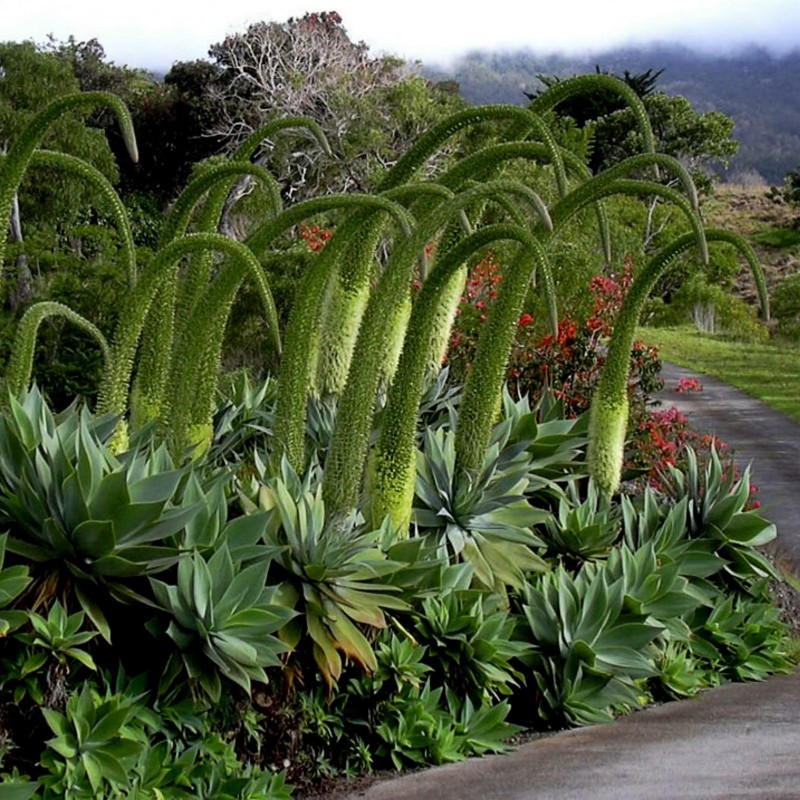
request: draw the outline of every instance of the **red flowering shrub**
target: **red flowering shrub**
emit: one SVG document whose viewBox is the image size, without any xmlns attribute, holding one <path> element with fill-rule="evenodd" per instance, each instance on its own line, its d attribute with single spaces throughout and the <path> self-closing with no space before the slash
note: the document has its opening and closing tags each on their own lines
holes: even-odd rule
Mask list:
<svg viewBox="0 0 800 800">
<path fill-rule="evenodd" d="M 512 394 L 528 394 L 535 400 L 547 389 L 562 399 L 567 416 L 575 416 L 587 410 L 605 358 L 604 339 L 611 331 L 624 298 L 632 283 L 632 265 L 627 259 L 621 275 L 597 276 L 590 281 L 589 290 L 593 296 L 592 313 L 583 323 L 567 317 L 559 322 L 557 335 L 542 335 L 530 313 L 522 313 L 517 324 L 517 336 L 508 366 L 508 387 Z M 728 469 L 737 470 L 732 454 L 725 443 L 713 436 L 700 434 L 691 429 L 685 416 L 677 408 L 653 409 L 650 397 L 664 385 L 660 375 L 661 365 L 657 349 L 635 341 L 631 354 L 630 387 L 631 411 L 625 466 L 629 475 L 638 475 L 632 486 L 648 485 L 658 489 L 670 465 L 685 469 L 687 447 L 693 447 L 702 466 L 709 457 L 713 446 Z M 447 357 L 453 381 L 462 381 L 470 368 L 479 337 L 502 279 L 501 267 L 493 256 L 488 255 L 472 270 L 462 298 Z M 683 379 L 678 391 L 702 391 L 702 385 L 696 379 Z M 753 496 L 748 508 L 758 508 L 758 503 Z"/>
<path fill-rule="evenodd" d="M 488 320 L 488 311 L 497 296 L 497 285 L 502 280 L 501 267 L 490 252 L 480 260 L 470 274 L 456 314 L 456 319 L 452 330 L 449 350 L 446 360 L 450 364 L 451 376 L 455 381 L 462 381 L 470 368 L 484 323 Z"/>
<path fill-rule="evenodd" d="M 631 256 L 626 256 L 623 266 L 622 274 L 618 276 L 612 275 L 608 276 L 602 275 L 595 276 L 590 282 L 589 287 L 590 291 L 594 296 L 593 311 L 586 324 L 592 329 L 596 329 L 604 336 L 610 335 L 615 320 L 623 301 L 633 282 L 633 274 Z"/>
<path fill-rule="evenodd" d="M 629 427 L 630 433 L 625 465 L 628 470 L 646 471 L 647 482 L 655 488 L 660 486 L 660 478 L 667 470 L 668 466 L 677 466 L 684 455 L 686 446 L 690 444 L 691 432 L 686 418 L 675 406 L 660 410 L 645 408 L 641 414 L 634 416 Z"/>
<path fill-rule="evenodd" d="M 734 459 L 734 454 L 725 442 L 711 434 L 703 434 L 691 428 L 687 419 L 674 405 L 661 410 L 646 406 L 639 408 L 639 414 L 633 413 L 629 427 L 628 446 L 625 462 L 625 470 L 640 474 L 633 484 L 648 485 L 657 490 L 662 490 L 664 477 L 668 474 L 669 467 L 674 466 L 685 472 L 688 466 L 687 449 L 691 447 L 695 452 L 700 470 L 704 469 L 711 456 L 712 449 L 716 451 L 725 471 L 724 477 L 732 472 L 735 482 L 740 479 L 741 473 Z M 745 510 L 757 509 L 761 504 L 756 498 L 759 487 L 750 483 L 750 497 Z"/>
<path fill-rule="evenodd" d="M 542 335 L 532 315 L 526 312 L 521 315 L 517 324 L 518 333 L 508 366 L 508 383 L 511 394 L 527 394 L 536 400 L 547 388 L 563 401 L 566 413 L 573 418 L 587 409 L 605 358 L 603 339 L 610 331 L 624 297 L 632 282 L 632 268 L 627 260 L 622 275 L 599 276 L 592 279 L 589 289 L 594 298 L 591 317 L 582 322 L 566 317 L 559 322 L 557 335 L 550 334 Z M 488 317 L 502 278 L 501 267 L 492 255 L 486 255 L 470 274 L 452 335 L 448 359 L 453 380 L 462 381 L 471 365 L 481 330 Z M 656 350 L 637 343 L 632 351 L 631 374 L 631 394 L 643 399 L 661 387 L 660 364 Z"/>
</svg>

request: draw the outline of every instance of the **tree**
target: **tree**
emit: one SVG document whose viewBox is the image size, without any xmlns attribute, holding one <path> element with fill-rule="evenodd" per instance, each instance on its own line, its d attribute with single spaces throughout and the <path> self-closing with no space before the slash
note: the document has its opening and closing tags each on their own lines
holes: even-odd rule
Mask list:
<svg viewBox="0 0 800 800">
<path fill-rule="evenodd" d="M 219 123 L 222 112 L 218 102 L 211 94 L 210 88 L 220 71 L 207 61 L 177 62 L 166 75 L 162 83 L 151 85 L 130 102 L 140 146 L 140 162 L 135 165 L 126 164 L 122 171 L 122 192 L 152 195 L 162 208 L 173 200 L 185 185 L 195 163 L 219 152 L 223 143 L 222 137 L 209 134 Z"/>
<path fill-rule="evenodd" d="M 327 158 L 306 148 L 288 151 L 293 156 L 286 165 L 285 138 L 281 140 L 279 157 L 271 163 L 282 167 L 279 176 L 286 194 L 294 200 L 321 191 L 362 190 L 370 185 L 373 173 L 386 167 L 435 120 L 464 103 L 453 92 L 435 90 L 402 61 L 388 57 L 371 57 L 367 45 L 350 41 L 339 14 L 332 12 L 312 13 L 283 23 L 259 22 L 211 47 L 209 53 L 220 74 L 210 90 L 224 113 L 221 120 L 208 133 L 225 136 L 227 150 L 232 150 L 266 120 L 287 116 L 308 116 L 319 124 L 328 136 L 335 157 Z"/>
<path fill-rule="evenodd" d="M 738 150 L 738 144 L 733 137 L 734 121 L 723 113 L 714 111 L 699 113 L 694 110 L 687 98 L 656 92 L 643 99 L 650 117 L 659 150 L 678 159 L 691 171 L 699 190 L 707 192 L 711 187 L 711 169 L 717 163 L 727 166 L 729 160 Z M 595 141 L 607 142 L 620 133 L 623 125 L 631 123 L 621 118 L 628 112 L 616 112 L 598 123 L 595 132 Z M 636 133 L 630 133 L 622 139 L 612 158 L 617 160 L 634 152 L 637 145 Z"/>
<path fill-rule="evenodd" d="M 80 86 L 69 64 L 55 53 L 38 47 L 32 42 L 0 43 L 0 152 L 5 152 L 34 114 L 54 98 L 80 90 Z M 54 235 L 65 236 L 76 223 L 90 196 L 82 181 L 50 168 L 34 167 L 35 181 L 27 181 L 20 196 L 15 203 L 11 221 L 11 244 L 23 244 L 23 220 L 40 228 L 46 228 Z M 45 142 L 46 147 L 81 157 L 94 165 L 111 180 L 116 180 L 118 173 L 114 157 L 102 131 L 87 127 L 78 114 L 62 117 L 54 126 Z M 15 285 L 9 295 L 9 304 L 15 308 L 30 299 L 32 292 L 32 279 L 25 252 L 17 247 Z M 50 221 L 58 219 L 58 228 Z"/>
<path fill-rule="evenodd" d="M 800 207 L 800 164 L 785 175 L 782 196 L 786 203 L 794 207 Z"/>
<path fill-rule="evenodd" d="M 619 94 L 603 88 L 596 88 L 591 94 L 572 96 L 559 104 L 559 112 L 563 115 L 571 117 L 581 128 L 591 122 L 627 107 Z M 650 68 L 646 72 L 633 74 L 626 69 L 620 79 L 642 99 L 654 92 L 657 80 L 664 70 L 654 71 Z M 547 89 L 560 83 L 562 79 L 557 76 L 540 74 L 536 77 Z M 534 100 L 542 92 L 523 92 L 530 100 Z M 612 75 L 609 71 L 601 72 L 599 65 L 595 65 L 596 74 Z"/>
<path fill-rule="evenodd" d="M 733 139 L 734 121 L 724 114 L 714 111 L 703 113 L 696 112 L 687 98 L 680 96 L 670 96 L 658 90 L 656 84 L 663 70 L 642 72 L 633 74 L 626 70 L 621 80 L 633 89 L 643 102 L 651 121 L 657 150 L 677 158 L 690 170 L 701 191 L 710 189 L 709 171 L 716 162 L 727 166 L 729 159 L 738 151 L 738 143 Z M 592 134 L 592 152 L 589 164 L 592 171 L 597 172 L 626 157 L 641 151 L 641 142 L 630 111 L 616 95 L 599 91 L 585 96 L 575 96 L 557 107 L 558 113 L 572 118 L 579 126 L 588 127 Z M 539 75 L 539 79 L 549 88 L 560 81 L 559 77 Z M 525 93 L 531 100 L 538 95 Z M 597 74 L 612 74 L 602 72 L 596 67 Z"/>
<path fill-rule="evenodd" d="M 102 44 L 95 38 L 85 41 L 78 41 L 71 35 L 65 43 L 52 40 L 48 43 L 48 49 L 69 64 L 81 91 L 106 91 L 117 95 L 127 103 L 131 102 L 139 92 L 143 91 L 154 82 L 153 76 L 144 70 L 118 65 L 108 60 Z"/>
</svg>

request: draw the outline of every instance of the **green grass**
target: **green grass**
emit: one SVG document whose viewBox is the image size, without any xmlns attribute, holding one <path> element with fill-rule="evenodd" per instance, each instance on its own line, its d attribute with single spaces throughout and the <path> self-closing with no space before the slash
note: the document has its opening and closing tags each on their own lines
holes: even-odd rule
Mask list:
<svg viewBox="0 0 800 800">
<path fill-rule="evenodd" d="M 792 344 L 761 343 L 753 344 L 734 341 L 702 333 L 690 326 L 676 328 L 643 328 L 639 330 L 639 338 L 649 345 L 657 346 L 663 359 L 712 376 L 733 385 L 758 398 L 772 407 L 800 420 L 800 347 Z"/>
<path fill-rule="evenodd" d="M 784 249 L 793 248 L 800 244 L 800 229 L 795 227 L 769 227 L 755 233 L 750 237 L 751 241 L 768 247 Z"/>
</svg>

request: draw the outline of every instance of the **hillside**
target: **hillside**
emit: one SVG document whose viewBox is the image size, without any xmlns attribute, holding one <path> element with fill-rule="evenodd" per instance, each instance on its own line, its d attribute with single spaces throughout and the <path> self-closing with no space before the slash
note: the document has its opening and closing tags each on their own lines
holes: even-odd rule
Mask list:
<svg viewBox="0 0 800 800">
<path fill-rule="evenodd" d="M 733 117 L 736 123 L 735 135 L 741 145 L 740 152 L 733 160 L 727 174 L 733 181 L 748 180 L 779 184 L 786 173 L 800 162 L 800 49 L 779 58 L 758 47 L 729 57 L 697 53 L 680 46 L 654 46 L 647 48 L 618 49 L 590 57 L 541 56 L 528 51 L 506 53 L 476 52 L 463 57 L 449 71 L 427 70 L 431 78 L 457 80 L 465 98 L 474 103 L 506 102 L 524 105 L 526 101 L 523 91 L 535 91 L 540 85 L 536 78 L 538 74 L 568 75 L 594 71 L 595 66 L 621 75 L 626 69 L 635 74 L 650 69 L 663 70 L 658 86 L 667 93 L 685 95 L 698 111 L 718 110 Z"/>
<path fill-rule="evenodd" d="M 705 202 L 704 212 L 707 222 L 712 225 L 736 231 L 746 237 L 752 244 L 764 269 L 770 295 L 783 279 L 800 271 L 800 233 L 796 226 L 800 213 L 782 202 L 772 199 L 768 190 L 763 187 L 749 187 L 738 185 L 726 184 L 718 187 L 714 195 Z M 737 281 L 736 292 L 755 305 L 757 301 L 756 289 L 749 270 L 743 269 Z"/>
</svg>

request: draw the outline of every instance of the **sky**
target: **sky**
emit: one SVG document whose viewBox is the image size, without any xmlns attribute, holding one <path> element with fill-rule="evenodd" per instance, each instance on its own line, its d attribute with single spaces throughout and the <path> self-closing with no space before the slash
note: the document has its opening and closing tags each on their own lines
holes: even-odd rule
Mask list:
<svg viewBox="0 0 800 800">
<path fill-rule="evenodd" d="M 589 54 L 622 45 L 673 42 L 718 53 L 758 44 L 782 53 L 800 46 L 800 0 L 611 0 L 526 0 L 487 0 L 478 14 L 465 11 L 466 3 L 449 0 L 405 0 L 389 3 L 384 0 L 331 0 L 331 8 L 315 7 L 312 0 L 204 0 L 139 0 L 111 3 L 106 0 L 4 0 L 0 23 L 0 40 L 44 42 L 50 33 L 62 41 L 73 35 L 78 40 L 99 39 L 111 61 L 135 67 L 166 71 L 173 62 L 207 57 L 208 46 L 261 20 L 283 21 L 308 11 L 337 10 L 352 40 L 366 42 L 375 54 L 392 54 L 430 64 L 448 65 L 457 56 L 473 50 L 528 49 L 545 54 L 557 52 Z"/>
</svg>

